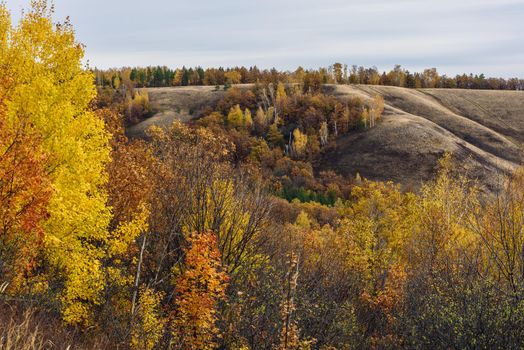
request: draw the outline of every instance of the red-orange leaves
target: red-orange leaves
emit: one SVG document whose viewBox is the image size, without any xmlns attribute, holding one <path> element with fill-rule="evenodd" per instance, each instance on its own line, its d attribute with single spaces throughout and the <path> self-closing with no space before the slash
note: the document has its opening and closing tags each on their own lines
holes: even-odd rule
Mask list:
<svg viewBox="0 0 524 350">
<path fill-rule="evenodd" d="M 15 125 L 11 125 L 8 121 L 4 98 L 5 78 L 0 83 L 0 284 L 8 283 L 8 290 L 15 291 L 20 287 L 23 281 L 23 276 L 30 272 L 34 266 L 34 259 L 42 242 L 42 233 L 41 222 L 47 215 L 46 208 L 51 192 L 49 179 L 45 176 L 44 167 L 45 155 L 40 146 L 40 140 L 26 119 L 21 118 Z"/>
<path fill-rule="evenodd" d="M 218 330 L 215 324 L 217 319 L 217 303 L 225 298 L 225 290 L 228 278 L 221 268 L 220 259 L 220 254 L 218 250 L 216 236 L 212 233 L 203 233 L 201 234 L 192 234 L 188 239 L 189 246 L 185 250 L 185 261 L 184 268 L 175 279 L 176 294 L 174 319 L 172 323 L 173 346 L 178 349 L 212 349 L 216 347 L 215 341 Z"/>
</svg>

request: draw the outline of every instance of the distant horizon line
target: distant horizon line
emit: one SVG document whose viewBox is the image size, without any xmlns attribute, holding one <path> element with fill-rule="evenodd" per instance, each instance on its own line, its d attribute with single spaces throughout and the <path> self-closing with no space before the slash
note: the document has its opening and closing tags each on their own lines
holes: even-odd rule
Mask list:
<svg viewBox="0 0 524 350">
<path fill-rule="evenodd" d="M 365 66 L 367 65 L 361 65 L 345 64 L 340 62 L 336 62 L 330 65 L 322 66 L 315 68 L 299 65 L 294 69 L 263 66 L 253 65 L 233 65 L 229 66 L 221 65 L 214 66 L 206 65 L 176 65 L 178 66 L 164 64 L 132 65 L 113 66 L 106 68 L 95 66 L 91 66 L 88 61 L 86 64 L 87 69 L 103 71 L 145 68 L 157 68 L 155 67 L 167 68 L 171 70 L 176 70 L 186 68 L 187 70 L 196 68 L 209 69 L 218 69 L 231 70 L 241 68 L 251 69 L 256 68 L 261 71 L 270 71 L 274 69 L 279 72 L 286 73 L 292 73 L 301 68 L 305 71 L 318 71 L 321 69 L 328 69 L 335 64 L 340 63 L 348 68 L 348 73 L 354 65 L 358 68 L 362 67 L 365 69 L 376 69 L 380 74 L 387 73 L 394 70 L 397 65 L 404 71 L 412 74 L 417 73 L 422 73 L 426 70 L 436 69 L 440 76 L 452 77 L 461 76 L 479 76 L 484 75 L 484 78 L 501 79 L 524 79 L 524 76 L 515 75 L 505 76 L 500 75 L 498 76 L 489 75 L 489 73 L 479 72 L 475 72 L 447 73 L 435 66 L 429 66 L 420 70 L 416 69 L 411 70 L 406 67 L 399 64 L 395 64 L 390 68 L 379 68 L 375 65 Z"/>
</svg>

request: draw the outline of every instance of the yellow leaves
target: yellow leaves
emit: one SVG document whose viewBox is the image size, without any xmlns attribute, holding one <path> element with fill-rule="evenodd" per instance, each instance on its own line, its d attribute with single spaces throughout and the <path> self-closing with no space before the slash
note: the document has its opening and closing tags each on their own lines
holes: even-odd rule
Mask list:
<svg viewBox="0 0 524 350">
<path fill-rule="evenodd" d="M 301 211 L 298 216 L 295 222 L 295 225 L 300 228 L 308 229 L 311 228 L 311 222 L 306 212 L 302 211 Z"/>
<path fill-rule="evenodd" d="M 302 157 L 304 154 L 306 150 L 307 140 L 308 142 L 308 137 L 305 133 L 304 135 L 298 128 L 293 131 L 293 139 L 292 148 L 293 154 L 297 157 Z"/>
<path fill-rule="evenodd" d="M 409 239 L 411 231 L 413 204 L 412 197 L 401 193 L 399 187 L 389 183 L 377 183 L 365 181 L 363 185 L 355 187 L 351 192 L 355 202 L 345 209 L 340 209 L 343 217 L 339 231 L 348 238 L 349 248 L 348 260 L 358 269 L 364 268 L 371 276 L 379 274 L 393 263 L 403 261 L 406 255 L 404 248 L 405 241 Z"/>
<path fill-rule="evenodd" d="M 49 153 L 49 165 L 56 195 L 52 197 L 50 206 L 51 216 L 47 230 L 60 238 L 76 230 L 78 220 L 86 225 L 95 226 L 100 217 L 89 217 L 87 213 L 104 211 L 104 196 L 99 193 L 98 189 L 107 179 L 103 170 L 105 165 L 109 160 L 108 135 L 104 131 L 103 122 L 87 111 L 88 104 L 95 95 L 95 91 L 90 74 L 81 70 L 80 62 L 83 52 L 76 44 L 70 28 L 64 27 L 55 29 L 47 15 L 40 13 L 46 9 L 41 1 L 21 21 L 19 27 L 12 30 L 8 53 L 4 58 L 11 73 L 16 79 L 9 97 L 8 110 L 11 122 L 17 123 L 19 116 L 27 115 L 42 136 L 44 149 Z"/>
<path fill-rule="evenodd" d="M 238 104 L 233 107 L 230 110 L 227 117 L 227 122 L 229 127 L 236 128 L 240 127 L 242 125 L 242 121 L 244 117 L 242 110 L 241 110 L 239 105 Z"/>
<path fill-rule="evenodd" d="M 131 348 L 139 350 L 152 350 L 162 337 L 165 324 L 167 320 L 161 316 L 161 301 L 164 295 L 144 286 L 140 289 L 140 293 L 136 318 L 133 322 L 131 336 Z"/>
<path fill-rule="evenodd" d="M 276 96 L 277 103 L 281 104 L 285 103 L 286 97 L 287 99 L 287 94 L 285 89 L 285 85 L 281 82 L 277 83 Z"/>
<path fill-rule="evenodd" d="M 239 72 L 235 70 L 231 70 L 231 71 L 225 73 L 224 76 L 229 84 L 236 84 L 240 83 L 242 77 L 240 72 Z"/>
<path fill-rule="evenodd" d="M 146 207 L 142 207 L 140 212 L 136 213 L 132 221 L 121 223 L 119 226 L 111 235 L 108 242 L 109 249 L 108 250 L 108 257 L 111 257 L 124 254 L 132 243 L 134 242 L 139 235 L 148 229 L 148 220 L 150 212 Z"/>
<path fill-rule="evenodd" d="M 299 232 L 294 233 L 303 245 L 304 255 L 302 261 L 304 270 L 313 271 L 316 269 L 330 264 L 330 261 L 342 262 L 347 255 L 347 251 L 344 251 L 345 243 L 344 239 L 339 233 L 334 231 L 329 225 L 326 225 L 320 229 L 299 228 Z"/>
<path fill-rule="evenodd" d="M 239 129 L 241 128 L 251 130 L 253 123 L 252 115 L 250 110 L 246 108 L 243 113 L 239 105 L 237 104 L 231 108 L 226 119 L 227 125 L 230 128 L 235 128 Z"/>
<path fill-rule="evenodd" d="M 101 303 L 102 301 L 101 291 L 104 287 L 105 277 L 101 267 L 101 263 L 98 260 L 98 256 L 92 256 L 93 252 L 88 249 L 77 248 L 77 250 L 69 255 L 70 261 L 63 266 L 66 279 L 61 299 L 63 306 L 63 318 L 65 322 L 74 325 L 82 325 L 87 326 L 92 320 L 92 307 Z"/>
<path fill-rule="evenodd" d="M 42 146 L 42 137 L 33 126 L 29 116 L 22 115 L 13 123 L 9 108 L 12 98 L 11 93 L 14 87 L 13 79 L 8 71 L 9 67 L 3 62 L 8 46 L 8 41 L 2 43 L 0 62 L 0 223 L 0 284 L 7 283 L 9 287 L 8 292 L 19 292 L 26 282 L 27 276 L 31 276 L 36 265 L 36 258 L 42 246 L 43 241 L 42 222 L 48 215 L 47 207 L 51 193 L 51 183 L 46 171 L 46 162 L 49 158 Z M 8 14 L 1 4 L 2 27 L 2 31 L 6 30 L 6 36 L 10 28 Z"/>
<path fill-rule="evenodd" d="M 10 27 L 11 29 L 11 19 L 10 14 L 6 7 L 5 3 L 1 3 L 0 6 L 0 56 L 3 56 L 5 53 Z"/>
<path fill-rule="evenodd" d="M 128 96 L 124 104 L 124 108 L 127 121 L 133 124 L 135 124 L 139 122 L 151 112 L 151 108 L 149 100 L 149 95 L 147 90 L 142 89 L 134 91 L 134 96 Z M 116 80 L 113 85 L 119 85 L 119 80 Z M 115 89 L 119 89 L 116 86 Z"/>
<path fill-rule="evenodd" d="M 83 47 L 75 41 L 74 30 L 68 23 L 57 25 L 52 24 L 52 10 L 44 0 L 32 2 L 32 8 L 24 14 L 16 28 L 10 25 L 9 15 L 4 5 L 0 5 L 0 64 L 2 76 L 9 82 L 9 88 L 2 92 L 2 101 L 5 105 L 5 122 L 8 127 L 31 125 L 41 142 L 45 158 L 45 174 L 51 180 L 52 194 L 47 207 L 48 218 L 43 225 L 45 249 L 43 255 L 49 270 L 45 278 L 54 296 L 61 302 L 64 321 L 73 324 L 89 324 L 93 307 L 102 302 L 102 292 L 105 286 L 105 276 L 103 260 L 123 253 L 136 237 L 146 226 L 147 210 L 142 210 L 130 223 L 121 223 L 113 236 L 108 230 L 112 215 L 107 203 L 108 198 L 105 186 L 108 180 L 106 167 L 110 160 L 110 135 L 105 129 L 104 121 L 89 110 L 89 104 L 96 95 L 92 74 L 82 68 Z M 35 276 L 35 283 L 41 285 L 42 276 Z"/>
<path fill-rule="evenodd" d="M 440 161 L 440 169 L 435 180 L 425 185 L 421 190 L 422 194 L 417 202 L 417 218 L 416 222 L 417 238 L 413 248 L 414 257 L 422 258 L 429 255 L 431 260 L 436 264 L 438 259 L 453 259 L 464 249 L 473 248 L 477 239 L 467 226 L 478 207 L 477 186 L 462 175 L 456 177 L 452 172 L 452 162 L 450 154 L 446 154 Z"/>
</svg>

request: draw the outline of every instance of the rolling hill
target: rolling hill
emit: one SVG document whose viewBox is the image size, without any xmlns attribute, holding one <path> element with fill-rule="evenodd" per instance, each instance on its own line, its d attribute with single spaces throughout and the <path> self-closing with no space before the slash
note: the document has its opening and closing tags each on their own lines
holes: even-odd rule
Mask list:
<svg viewBox="0 0 524 350">
<path fill-rule="evenodd" d="M 191 86 L 189 87 L 180 87 L 148 88 L 147 90 L 152 108 L 157 112 L 154 116 L 138 124 L 128 128 L 127 134 L 132 137 L 144 137 L 147 129 L 152 125 L 163 126 L 170 125 L 175 119 L 186 121 L 201 116 L 205 108 L 216 104 L 225 93 L 223 90 L 216 91 L 214 86 Z"/>
<path fill-rule="evenodd" d="M 385 110 L 381 122 L 372 130 L 354 133 L 338 138 L 336 150 L 328 153 L 318 165 L 317 169 L 331 169 L 348 176 L 353 176 L 357 173 L 366 178 L 385 181 L 390 180 L 411 188 L 418 188 L 422 182 L 432 178 L 438 159 L 446 152 L 451 152 L 461 169 L 473 178 L 477 178 L 491 192 L 499 187 L 501 175 L 510 172 L 521 163 L 524 140 L 524 91 L 497 91 L 442 89 L 411 89 L 383 86 L 353 85 L 327 85 L 324 92 L 343 100 L 357 97 L 369 99 L 378 94 L 385 99 Z M 129 129 L 130 136 L 141 136 L 150 125 L 167 125 L 175 119 L 186 121 L 201 114 L 207 106 L 215 104 L 223 95 L 224 91 L 214 91 L 214 87 L 148 88 L 152 106 L 160 112 L 153 117 Z"/>
<path fill-rule="evenodd" d="M 427 89 L 417 90 L 383 86 L 328 86 L 326 91 L 342 99 L 358 96 L 364 99 L 380 94 L 385 99 L 385 111 L 381 122 L 375 129 L 342 137 L 338 142 L 337 150 L 327 156 L 321 166 L 335 169 L 343 174 L 350 175 L 358 172 L 364 177 L 376 180 L 391 180 L 410 187 L 418 187 L 422 181 L 432 178 L 438 159 L 446 152 L 452 152 L 459 167 L 471 177 L 476 178 L 490 190 L 498 189 L 500 182 L 500 175 L 512 171 L 521 161 L 524 138 L 524 92 L 510 91 L 494 91 Z"/>
</svg>

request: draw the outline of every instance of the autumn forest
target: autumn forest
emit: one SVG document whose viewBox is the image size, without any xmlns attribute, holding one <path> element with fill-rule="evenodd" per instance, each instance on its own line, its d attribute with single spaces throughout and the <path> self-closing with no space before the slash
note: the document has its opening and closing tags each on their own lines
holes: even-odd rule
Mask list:
<svg viewBox="0 0 524 350">
<path fill-rule="evenodd" d="M 357 172 L 351 176 L 323 166 L 345 139 L 375 132 L 384 121 L 388 106 L 382 94 L 343 99 L 328 90 L 339 85 L 362 85 L 449 89 L 524 90 L 524 80 L 468 75 L 449 77 L 430 68 L 415 74 L 397 65 L 389 72 L 337 63 L 325 68 L 284 71 L 242 67 L 230 68 L 176 68 L 159 67 L 99 69 L 85 65 L 84 45 L 78 42 L 72 22 L 55 23 L 52 8 L 45 0 L 36 0 L 15 24 L 5 4 L 0 4 L 0 350 L 25 349 L 298 349 L 522 349 L 524 345 L 524 167 L 496 175 L 500 187 L 490 188 L 464 171 L 453 153 L 441 152 L 431 180 L 412 187 L 388 181 L 371 181 Z M 149 127 L 141 138 L 126 132 L 129 128 L 153 117 L 156 111 L 150 95 L 151 88 L 206 86 L 219 97 L 212 103 L 201 104 L 197 117 Z"/>
</svg>

